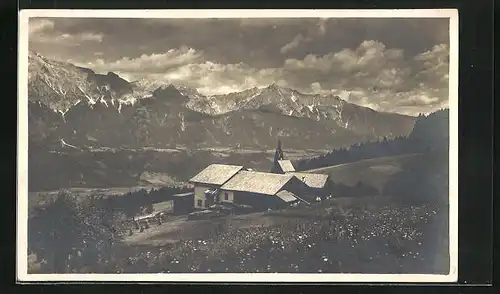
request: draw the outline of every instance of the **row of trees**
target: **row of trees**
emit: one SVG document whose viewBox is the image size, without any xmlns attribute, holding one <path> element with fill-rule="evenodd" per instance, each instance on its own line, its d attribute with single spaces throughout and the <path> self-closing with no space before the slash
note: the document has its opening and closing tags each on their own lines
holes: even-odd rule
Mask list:
<svg viewBox="0 0 500 294">
<path fill-rule="evenodd" d="M 173 186 L 171 187 L 162 187 L 158 189 L 153 188 L 149 191 L 142 189 L 138 191 L 129 192 L 121 196 L 104 198 L 103 201 L 107 207 L 112 207 L 119 211 L 123 212 L 126 217 L 132 217 L 140 213 L 144 210 L 147 212 L 152 209 L 152 204 L 165 201 L 172 199 L 173 194 L 189 192 L 189 189 L 184 187 Z"/>
<path fill-rule="evenodd" d="M 384 138 L 382 140 L 365 142 L 355 144 L 347 148 L 342 148 L 334 150 L 324 155 L 323 155 L 309 159 L 297 160 L 294 165 L 297 170 L 301 171 L 319 168 L 373 158 L 387 156 L 394 156 L 408 153 L 407 152 L 409 143 L 406 137 L 398 137 L 391 140 Z"/>
</svg>

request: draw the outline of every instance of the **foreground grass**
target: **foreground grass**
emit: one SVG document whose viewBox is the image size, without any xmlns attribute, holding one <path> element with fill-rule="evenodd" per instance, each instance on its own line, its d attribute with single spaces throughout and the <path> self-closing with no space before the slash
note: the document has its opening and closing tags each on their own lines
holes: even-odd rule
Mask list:
<svg viewBox="0 0 500 294">
<path fill-rule="evenodd" d="M 135 246 L 123 245 L 116 249 L 116 258 L 119 262 L 102 270 L 108 271 L 133 273 L 181 272 L 297 272 L 366 273 L 412 273 L 445 274 L 448 269 L 448 250 L 447 207 L 438 207 L 434 205 L 416 205 L 410 206 L 366 200 L 355 201 L 351 200 L 334 200 L 308 209 L 299 209 L 261 214 L 242 222 L 230 218 L 216 221 L 200 235 L 180 234 L 178 242 L 168 244 Z"/>
</svg>

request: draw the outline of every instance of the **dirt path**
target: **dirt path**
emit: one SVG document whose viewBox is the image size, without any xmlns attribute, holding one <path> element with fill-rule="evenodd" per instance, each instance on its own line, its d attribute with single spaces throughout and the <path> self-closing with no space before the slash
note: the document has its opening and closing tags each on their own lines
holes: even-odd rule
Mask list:
<svg viewBox="0 0 500 294">
<path fill-rule="evenodd" d="M 186 216 L 178 217 L 165 222 L 160 225 L 153 222 L 149 229 L 139 232 L 133 228 L 133 236 L 124 236 L 124 242 L 129 245 L 160 246 L 171 243 L 175 243 L 184 240 L 189 240 L 197 238 L 206 238 L 213 237 L 214 229 L 219 225 L 224 225 L 226 229 L 232 230 L 233 229 L 250 228 L 256 226 L 268 226 L 275 223 L 267 217 L 262 217 L 264 213 L 253 213 L 255 214 L 242 215 L 230 217 L 225 217 L 212 220 L 188 220 Z"/>
<path fill-rule="evenodd" d="M 217 227 L 222 226 L 225 231 L 230 231 L 255 228 L 263 228 L 292 222 L 291 217 L 272 215 L 266 212 L 259 212 L 250 214 L 224 217 L 212 220 L 187 220 L 186 216 L 176 218 L 165 222 L 160 225 L 153 222 L 148 230 L 140 231 L 133 229 L 133 236 L 124 236 L 124 243 L 131 246 L 151 246 L 160 247 L 169 244 L 176 243 L 180 241 L 197 239 L 212 238 L 217 235 Z"/>
</svg>

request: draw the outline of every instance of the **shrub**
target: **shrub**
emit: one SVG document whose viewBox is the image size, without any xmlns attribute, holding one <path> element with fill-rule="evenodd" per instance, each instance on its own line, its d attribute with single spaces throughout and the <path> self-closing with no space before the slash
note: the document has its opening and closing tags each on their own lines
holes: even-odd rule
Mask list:
<svg viewBox="0 0 500 294">
<path fill-rule="evenodd" d="M 58 195 L 55 201 L 49 204 L 34 217 L 29 220 L 29 247 L 39 258 L 48 261 L 41 271 L 47 272 L 62 273 L 67 272 L 69 268 L 80 267 L 84 265 L 92 267 L 98 266 L 99 260 L 103 259 L 112 260 L 111 246 L 120 239 L 113 225 L 116 215 L 102 207 L 101 198 L 94 195 L 84 200 L 80 200 L 70 193 L 63 192 Z"/>
</svg>

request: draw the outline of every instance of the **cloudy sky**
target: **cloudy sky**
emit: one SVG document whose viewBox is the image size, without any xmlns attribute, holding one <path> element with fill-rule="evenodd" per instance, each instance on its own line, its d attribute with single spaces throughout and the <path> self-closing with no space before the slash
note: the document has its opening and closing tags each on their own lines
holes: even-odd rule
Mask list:
<svg viewBox="0 0 500 294">
<path fill-rule="evenodd" d="M 276 19 L 120 19 L 64 18 L 31 18 L 29 24 L 29 49 L 38 52 L 47 57 L 71 62 L 77 65 L 90 68 L 100 73 L 115 72 L 130 81 L 142 78 L 154 79 L 195 88 L 201 93 L 208 95 L 238 91 L 253 87 L 262 87 L 274 83 L 309 93 L 331 93 L 338 94 L 352 102 L 378 110 L 411 114 L 426 113 L 448 105 L 449 19 L 443 19 Z"/>
</svg>

